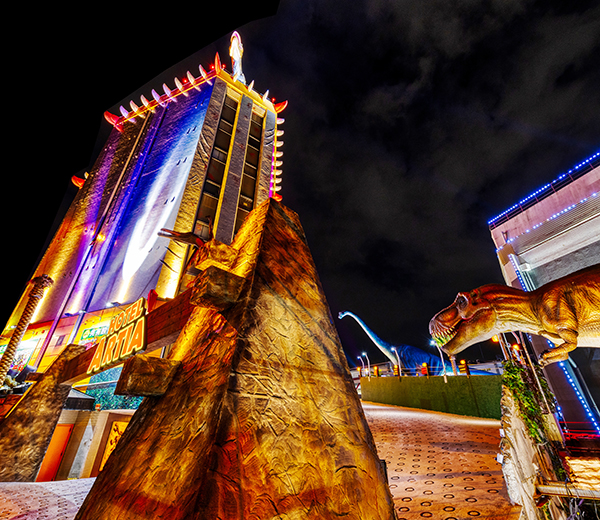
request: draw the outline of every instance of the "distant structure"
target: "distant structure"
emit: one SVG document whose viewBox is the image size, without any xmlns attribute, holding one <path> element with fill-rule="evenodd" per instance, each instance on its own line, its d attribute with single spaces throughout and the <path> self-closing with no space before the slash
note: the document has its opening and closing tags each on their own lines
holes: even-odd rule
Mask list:
<svg viewBox="0 0 600 520">
<path fill-rule="evenodd" d="M 571 273 L 600 262 L 600 152 L 598 152 L 488 222 L 504 278 L 508 285 L 526 290 L 531 290 Z M 569 361 L 547 366 L 544 370 L 561 409 L 568 436 L 600 435 L 600 353 L 599 349 L 580 347 L 570 354 Z M 531 336 L 532 346 L 538 355 L 550 347 L 543 337 Z"/>
<path fill-rule="evenodd" d="M 278 116 L 288 102 L 276 104 L 253 89 L 254 81 L 246 85 L 241 63 L 242 47 L 238 32 L 232 34 L 230 50 L 234 72 L 228 73 L 217 54 L 208 72 L 200 65 L 197 73 L 174 79 L 174 87 L 163 83 L 162 93 L 153 90 L 137 102 L 132 101 L 117 114 L 104 113 L 114 128 L 103 150 L 86 178 L 72 180 L 80 189 L 33 276 L 48 275 L 56 282 L 41 300 L 18 349 L 13 367 L 18 370 L 29 364 L 43 372 L 68 343 L 93 344 L 106 332 L 111 318 L 127 305 L 149 294 L 158 301 L 173 298 L 186 289 L 195 274 L 186 269 L 197 245 L 211 236 L 228 245 L 251 210 L 270 197 L 280 201 L 283 119 Z M 6 347 L 28 300 L 25 293 L 0 336 L 0 355 Z M 161 229 L 175 231 L 160 235 Z"/>
</svg>

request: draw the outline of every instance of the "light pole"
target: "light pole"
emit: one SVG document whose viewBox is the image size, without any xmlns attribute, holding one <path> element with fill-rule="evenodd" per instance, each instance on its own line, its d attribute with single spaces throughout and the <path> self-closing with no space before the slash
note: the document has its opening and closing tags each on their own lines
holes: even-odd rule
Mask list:
<svg viewBox="0 0 600 520">
<path fill-rule="evenodd" d="M 437 348 L 440 355 L 440 357 L 442 365 L 443 372 L 444 382 L 447 383 L 447 379 L 445 363 L 441 349 L 437 343 L 431 339 L 430 343 L 431 345 L 435 345 Z"/>
<path fill-rule="evenodd" d="M 368 369 L 368 374 L 369 380 L 371 375 L 370 372 L 370 361 L 368 357 L 366 352 L 363 352 L 362 355 L 367 359 Z"/>
<path fill-rule="evenodd" d="M 364 362 L 361 356 L 358 356 L 358 358 L 360 361 L 362 365 L 362 370 L 360 375 L 362 376 L 363 372 L 364 374 L 365 368 Z"/>
<path fill-rule="evenodd" d="M 392 347 L 391 350 L 395 353 L 398 363 L 398 373 L 399 377 L 402 375 L 401 370 L 401 365 L 399 355 L 395 347 Z"/>
</svg>

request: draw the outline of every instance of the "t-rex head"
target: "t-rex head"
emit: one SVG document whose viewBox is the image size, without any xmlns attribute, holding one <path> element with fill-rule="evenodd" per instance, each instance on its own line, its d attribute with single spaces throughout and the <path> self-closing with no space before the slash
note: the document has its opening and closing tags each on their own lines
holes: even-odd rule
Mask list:
<svg viewBox="0 0 600 520">
<path fill-rule="evenodd" d="M 434 340 L 449 356 L 453 356 L 475 343 L 487 340 L 502 331 L 498 329 L 497 316 L 493 304 L 501 295 L 505 295 L 507 287 L 501 285 L 491 284 L 480 287 L 469 292 L 462 292 L 458 294 L 453 304 L 436 314 L 429 323 L 429 331 Z"/>
</svg>

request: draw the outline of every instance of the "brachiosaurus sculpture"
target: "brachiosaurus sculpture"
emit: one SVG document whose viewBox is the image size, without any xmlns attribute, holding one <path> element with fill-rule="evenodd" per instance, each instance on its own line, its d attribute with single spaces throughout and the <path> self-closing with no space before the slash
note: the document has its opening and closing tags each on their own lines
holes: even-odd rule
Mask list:
<svg viewBox="0 0 600 520">
<path fill-rule="evenodd" d="M 438 345 L 451 357 L 475 343 L 489 339 L 500 333 L 511 331 L 520 331 L 543 336 L 557 346 L 542 353 L 540 360 L 541 366 L 568 359 L 568 353 L 578 346 L 600 347 L 600 263 L 546 284 L 531 292 L 527 292 L 507 286 L 492 284 L 483 286 L 468 292 L 458 294 L 453 304 L 435 315 L 429 323 L 430 333 Z"/>
<path fill-rule="evenodd" d="M 392 346 L 396 350 L 403 366 L 414 368 L 418 365 L 422 365 L 422 363 L 427 363 L 431 375 L 441 375 L 443 371 L 443 366 L 440 357 L 428 353 L 419 348 L 407 345 L 400 345 L 394 346 L 380 339 L 358 316 L 351 312 L 345 311 L 338 314 L 339 320 L 347 316 L 352 316 L 379 349 L 394 365 L 398 363 L 395 353 L 392 350 Z M 444 362 L 447 373 L 452 374 L 452 368 L 449 363 Z"/>
</svg>

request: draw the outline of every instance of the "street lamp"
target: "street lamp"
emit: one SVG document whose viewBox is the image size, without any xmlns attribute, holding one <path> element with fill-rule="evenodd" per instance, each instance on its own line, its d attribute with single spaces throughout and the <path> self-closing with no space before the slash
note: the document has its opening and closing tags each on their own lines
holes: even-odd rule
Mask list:
<svg viewBox="0 0 600 520">
<path fill-rule="evenodd" d="M 391 350 L 395 353 L 398 363 L 398 375 L 400 376 L 402 375 L 401 370 L 401 365 L 399 355 L 395 347 L 392 347 Z"/>
<path fill-rule="evenodd" d="M 365 365 L 363 360 L 361 356 L 358 356 L 358 358 L 360 361 L 362 365 L 362 370 L 360 375 L 362 376 L 363 372 L 364 374 L 365 369 Z"/>
<path fill-rule="evenodd" d="M 445 362 L 443 356 L 441 349 L 437 343 L 431 339 L 430 344 L 431 345 L 435 345 L 437 348 L 440 355 L 440 357 L 442 365 L 443 372 L 444 382 L 447 383 L 447 379 Z"/>
<path fill-rule="evenodd" d="M 367 359 L 368 369 L 368 376 L 370 379 L 370 361 L 368 357 L 366 352 L 363 352 L 362 355 Z"/>
</svg>

